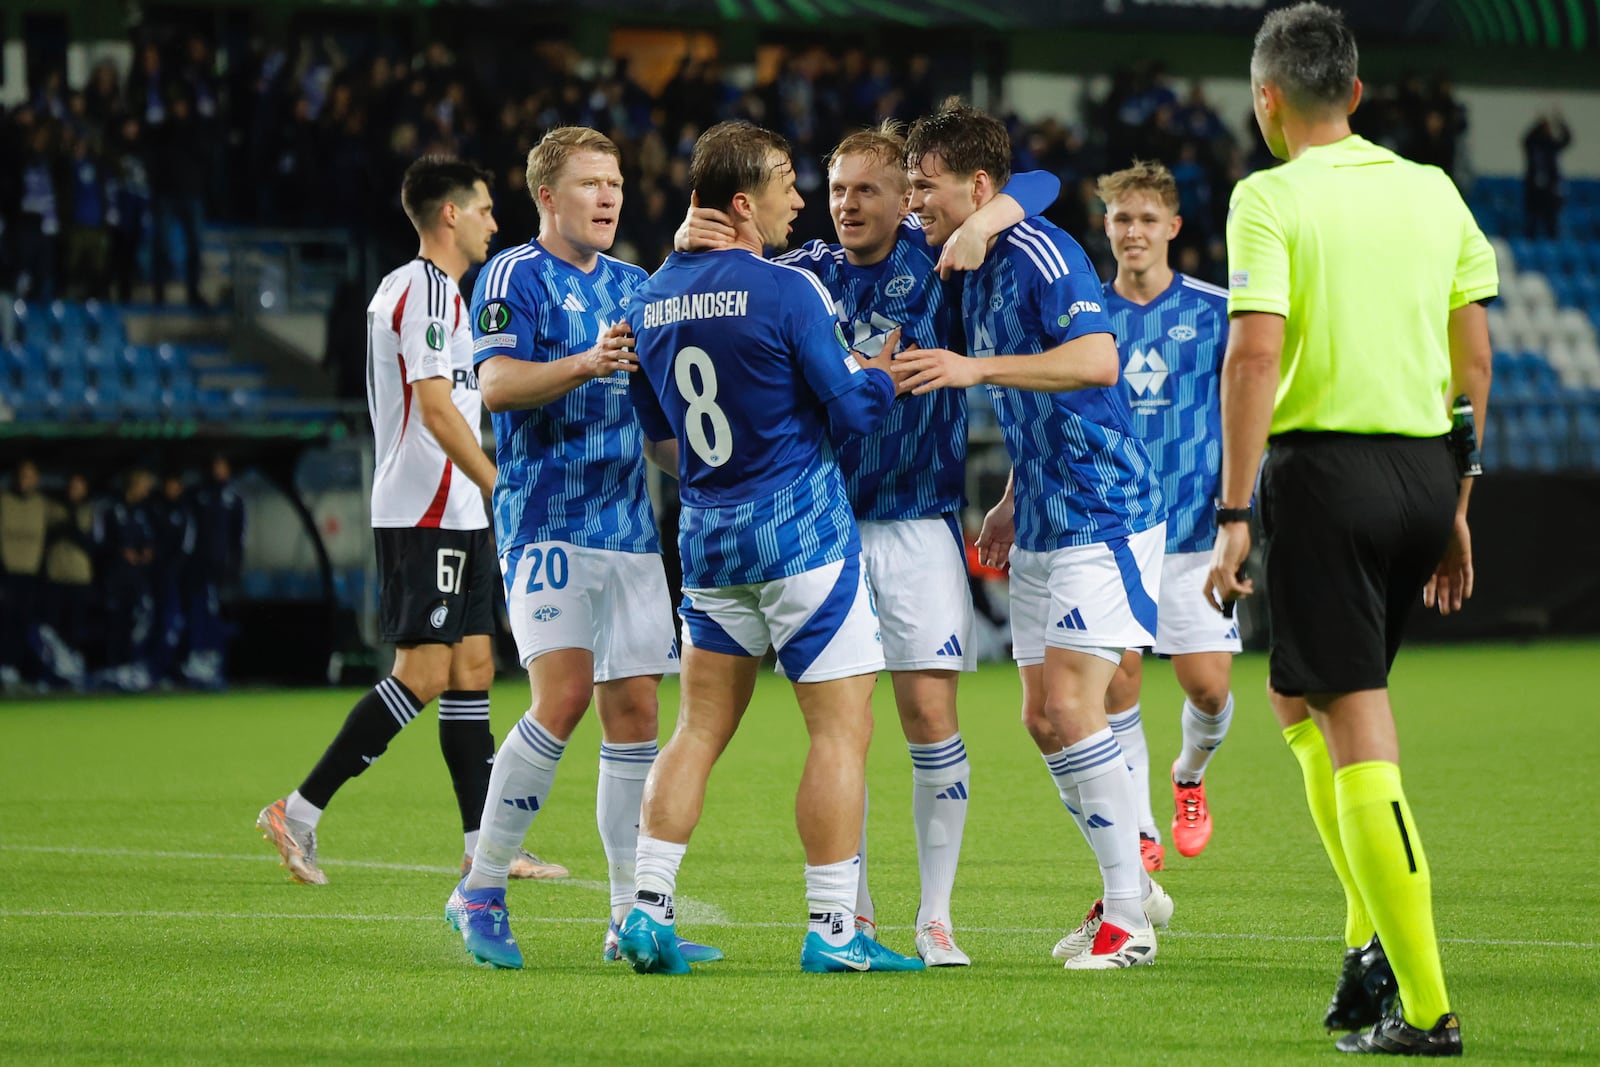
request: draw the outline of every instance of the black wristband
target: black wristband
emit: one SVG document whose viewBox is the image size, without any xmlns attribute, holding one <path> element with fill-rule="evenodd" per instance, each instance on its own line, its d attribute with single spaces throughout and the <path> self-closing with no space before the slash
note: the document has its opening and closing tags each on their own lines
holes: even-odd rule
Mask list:
<svg viewBox="0 0 1600 1067">
<path fill-rule="evenodd" d="M 1238 508 L 1231 508 L 1224 506 L 1223 501 L 1217 500 L 1214 503 L 1214 515 L 1215 521 L 1218 525 L 1243 522 L 1248 523 L 1253 515 L 1253 508 L 1249 506 Z"/>
</svg>

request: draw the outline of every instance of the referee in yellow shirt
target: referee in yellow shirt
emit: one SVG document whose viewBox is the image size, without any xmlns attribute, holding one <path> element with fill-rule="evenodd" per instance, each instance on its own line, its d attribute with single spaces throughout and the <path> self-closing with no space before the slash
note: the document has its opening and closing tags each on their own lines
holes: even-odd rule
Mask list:
<svg viewBox="0 0 1600 1067">
<path fill-rule="evenodd" d="M 1419 595 L 1445 613 L 1459 609 L 1473 586 L 1468 525 L 1467 432 L 1452 436 L 1451 397 L 1468 396 L 1482 421 L 1491 377 L 1485 302 L 1499 291 L 1493 254 L 1449 178 L 1351 134 L 1348 117 L 1360 101 L 1356 43 L 1337 12 L 1312 2 L 1269 13 L 1255 41 L 1250 71 L 1255 114 L 1264 139 L 1282 166 L 1252 175 L 1235 187 L 1227 229 L 1231 326 L 1222 379 L 1223 451 L 1219 524 L 1206 595 L 1218 606 L 1253 592 L 1240 570 L 1249 551 L 1252 486 L 1266 444 L 1259 494 L 1272 632 L 1270 671 L 1274 709 L 1304 773 L 1310 810 L 1347 896 L 1346 962 L 1325 1022 L 1332 1029 L 1356 1030 L 1337 1041 L 1341 1052 L 1460 1055 L 1460 1032 L 1444 984 L 1434 928 L 1429 868 L 1402 788 L 1387 679 L 1407 616 Z"/>
</svg>

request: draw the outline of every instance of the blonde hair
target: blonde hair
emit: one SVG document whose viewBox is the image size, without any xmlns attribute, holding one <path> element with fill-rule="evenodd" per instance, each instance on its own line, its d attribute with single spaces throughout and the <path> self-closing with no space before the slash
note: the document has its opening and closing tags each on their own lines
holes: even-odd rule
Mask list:
<svg viewBox="0 0 1600 1067">
<path fill-rule="evenodd" d="M 1176 184 L 1172 175 L 1165 166 L 1158 162 L 1136 160 L 1132 166 L 1101 177 L 1098 181 L 1096 191 L 1099 198 L 1107 206 L 1134 193 L 1146 193 L 1153 196 L 1174 213 L 1178 211 L 1180 202 Z"/>
<path fill-rule="evenodd" d="M 553 187 L 568 159 L 575 153 L 588 151 L 609 154 L 617 160 L 620 167 L 621 155 L 619 148 L 604 134 L 588 127 L 556 127 L 547 132 L 528 153 L 525 177 L 528 191 L 537 204 L 541 187 Z"/>
<path fill-rule="evenodd" d="M 844 156 L 862 155 L 895 173 L 897 185 L 902 191 L 910 185 L 905 168 L 906 145 L 903 124 L 889 118 L 876 127 L 862 129 L 848 135 L 830 152 L 825 161 L 829 169 Z"/>
</svg>

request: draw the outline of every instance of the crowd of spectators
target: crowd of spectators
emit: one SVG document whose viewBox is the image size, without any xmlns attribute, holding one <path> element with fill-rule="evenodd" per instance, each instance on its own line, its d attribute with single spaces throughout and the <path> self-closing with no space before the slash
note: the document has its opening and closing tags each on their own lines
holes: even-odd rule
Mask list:
<svg viewBox="0 0 1600 1067">
<path fill-rule="evenodd" d="M 204 476 L 173 469 L 157 477 L 145 467 L 129 469 L 112 480 L 104 495 L 94 495 L 88 475 L 71 469 L 44 474 L 31 458 L 18 461 L 0 499 L 0 690 L 55 686 L 136 690 L 175 684 L 209 688 L 222 685 L 228 626 L 222 616 L 223 603 L 240 576 L 243 546 L 243 502 L 232 486 L 228 459 L 218 455 Z"/>
<path fill-rule="evenodd" d="M 258 42 L 220 68 L 212 42 L 195 33 L 141 39 L 128 73 L 101 61 L 83 87 L 67 87 L 58 71 L 44 76 L 26 103 L 0 117 L 1 290 L 45 300 L 60 296 L 128 299 L 146 277 L 158 302 L 181 272 L 185 296 L 198 305 L 199 234 L 204 219 L 279 227 L 343 227 L 386 260 L 409 253 L 413 238 L 395 202 L 401 173 L 421 153 L 441 150 L 478 161 L 496 176 L 496 209 L 505 239 L 519 240 L 537 229 L 523 177 L 527 149 L 552 125 L 577 124 L 599 127 L 621 145 L 628 184 L 620 250 L 651 269 L 663 258 L 687 203 L 687 158 L 698 131 L 721 118 L 744 118 L 779 129 L 795 144 L 799 187 L 808 204 L 796 233 L 827 235 L 824 154 L 845 132 L 889 118 L 909 121 L 933 108 L 946 90 L 970 83 L 969 73 L 937 67 L 926 54 L 872 55 L 861 49 L 796 48 L 762 65 L 771 75 L 753 88 L 735 87 L 715 61 L 687 57 L 658 93 L 648 92 L 619 60 L 590 77 L 575 48 L 549 39 L 502 61 L 464 61 L 436 42 L 408 59 L 374 50 L 346 55 L 331 37 L 275 46 Z M 1030 123 L 1010 119 L 1019 168 L 1044 167 L 1062 176 L 1064 192 L 1050 215 L 1087 245 L 1102 269 L 1111 269 L 1092 188 L 1098 175 L 1139 158 L 1163 160 L 1178 178 L 1186 226 L 1174 251 L 1182 268 L 1217 282 L 1223 276 L 1222 227 L 1232 183 L 1268 160 L 1251 123 L 1225 123 L 1197 83 L 1180 90 L 1154 62 L 1116 74 L 1106 94 L 1087 100 L 1082 113 Z M 1360 133 L 1453 172 L 1466 117 L 1447 80 L 1410 78 L 1389 89 L 1370 88 L 1356 120 Z"/>
</svg>

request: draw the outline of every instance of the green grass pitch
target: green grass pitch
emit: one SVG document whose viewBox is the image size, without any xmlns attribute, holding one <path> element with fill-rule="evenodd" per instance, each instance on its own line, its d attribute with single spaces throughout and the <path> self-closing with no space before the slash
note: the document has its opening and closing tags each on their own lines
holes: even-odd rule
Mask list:
<svg viewBox="0 0 1600 1067">
<path fill-rule="evenodd" d="M 529 968 L 499 973 L 473 967 L 440 915 L 461 853 L 457 818 L 429 712 L 403 734 L 380 763 L 338 795 L 322 823 L 321 850 L 330 886 L 293 886 L 251 826 L 258 808 L 293 789 L 337 728 L 355 694 L 347 690 L 6 701 L 0 705 L 0 1063 L 221 1063 L 802 1064 L 1243 1063 L 1330 1062 L 1337 1056 L 1318 1024 L 1338 966 L 1342 900 L 1304 808 L 1298 773 L 1262 699 L 1263 658 L 1238 660 L 1234 728 L 1207 775 L 1217 833 L 1204 855 L 1187 861 L 1170 850 L 1164 881 L 1178 907 L 1155 966 L 1114 973 L 1065 973 L 1048 952 L 1098 893 L 1096 869 L 1019 723 L 1016 673 L 996 664 L 963 681 L 960 715 L 975 771 L 954 922 L 974 967 L 908 975 L 803 976 L 796 965 L 805 909 L 792 803 L 804 742 L 798 714 L 782 680 L 764 678 L 742 731 L 713 775 L 704 817 L 679 882 L 683 932 L 723 947 L 729 959 L 684 978 L 643 977 L 599 959 L 606 910 L 604 861 L 592 818 L 599 730 L 592 716 L 579 728 L 529 846 L 573 869 L 570 882 L 512 885 L 509 902 Z M 1600 644 L 1411 649 L 1393 677 L 1410 795 L 1435 877 L 1437 927 L 1469 1057 L 1484 1063 L 1600 1062 L 1600 852 L 1593 835 L 1600 804 Z M 917 893 L 908 760 L 884 683 L 871 759 L 870 867 L 885 943 L 908 952 Z M 1150 665 L 1144 704 L 1156 780 L 1176 752 L 1178 696 L 1169 668 Z M 507 680 L 493 694 L 497 737 L 527 704 L 524 686 Z M 1155 797 L 1158 819 L 1170 819 L 1170 794 Z"/>
</svg>

